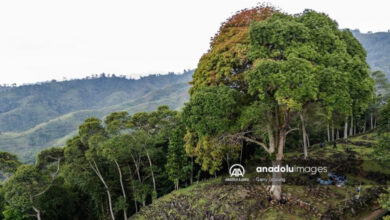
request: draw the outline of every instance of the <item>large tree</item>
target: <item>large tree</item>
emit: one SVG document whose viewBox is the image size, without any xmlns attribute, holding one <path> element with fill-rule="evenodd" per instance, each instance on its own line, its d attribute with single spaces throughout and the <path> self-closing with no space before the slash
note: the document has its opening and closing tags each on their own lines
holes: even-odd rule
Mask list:
<svg viewBox="0 0 390 220">
<path fill-rule="evenodd" d="M 191 145 L 198 156 L 197 160 L 206 169 L 218 169 L 222 148 L 235 147 L 244 141 L 256 144 L 270 154 L 278 165 L 283 158 L 287 134 L 297 129 L 291 119 L 300 115 L 314 103 L 319 104 L 330 119 L 335 112 L 346 118 L 356 112 L 360 112 L 366 108 L 372 93 L 372 82 L 368 72 L 368 66 L 365 60 L 366 53 L 361 45 L 352 35 L 349 30 L 339 30 L 337 23 L 326 15 L 309 10 L 294 16 L 281 13 L 272 8 L 259 6 L 255 8 L 241 11 L 224 23 L 211 43 L 210 49 L 200 60 L 193 78 L 190 101 L 183 109 L 188 133 L 186 137 L 187 145 Z M 281 195 L 281 185 L 274 182 L 271 191 L 278 200 Z"/>
</svg>

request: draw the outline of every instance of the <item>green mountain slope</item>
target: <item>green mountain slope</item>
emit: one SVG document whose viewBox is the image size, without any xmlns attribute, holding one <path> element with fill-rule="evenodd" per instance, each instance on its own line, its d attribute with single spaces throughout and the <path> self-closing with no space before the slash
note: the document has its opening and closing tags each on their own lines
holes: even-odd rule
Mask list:
<svg viewBox="0 0 390 220">
<path fill-rule="evenodd" d="M 352 32 L 356 38 L 362 43 L 367 52 L 367 61 L 370 65 L 372 70 L 381 70 L 386 73 L 387 77 L 390 78 L 390 32 L 365 33 L 360 33 L 360 30 L 355 30 Z"/>
<path fill-rule="evenodd" d="M 180 75 L 171 74 L 165 75 L 151 75 L 137 80 L 114 76 L 108 77 L 102 74 L 100 77 L 89 78 L 59 82 L 55 81 L 24 86 L 4 88 L 0 90 L 0 132 L 9 132 L 13 131 L 18 132 L 32 128 L 39 124 L 71 112 L 82 110 L 97 109 L 121 103 L 144 95 L 152 91 L 166 87 L 170 85 L 182 82 L 188 82 L 191 78 L 192 72 L 190 71 Z"/>
<path fill-rule="evenodd" d="M 143 83 L 136 81 L 132 81 L 140 84 L 136 86 L 140 88 L 145 84 L 145 88 L 142 88 L 142 92 L 135 88 L 131 99 L 129 96 L 126 101 L 121 95 L 122 91 L 115 91 L 105 96 L 106 102 L 105 106 L 99 108 L 95 105 L 88 109 L 76 110 L 50 119 L 24 131 L 16 132 L 5 132 L 0 135 L 0 150 L 11 152 L 17 154 L 23 162 L 32 162 L 39 151 L 50 146 L 60 146 L 64 144 L 67 139 L 75 134 L 78 126 L 88 117 L 94 117 L 103 118 L 110 113 L 116 111 L 127 111 L 131 113 L 142 111 L 150 111 L 155 109 L 160 105 L 168 105 L 173 109 L 179 109 L 188 98 L 188 91 L 189 85 L 187 82 L 191 80 L 192 72 L 188 72 L 182 75 L 159 76 L 152 80 L 148 79 Z M 19 123 L 15 119 L 13 123 Z M 96 99 L 96 97 L 91 97 L 91 99 Z M 148 92 L 145 91 L 149 87 Z M 143 94 L 141 95 L 133 95 L 135 94 Z M 106 101 L 111 99 L 111 102 Z M 135 86 L 129 85 L 134 88 Z M 139 81 L 145 80 L 145 78 Z M 13 114 L 16 114 L 14 110 Z"/>
</svg>

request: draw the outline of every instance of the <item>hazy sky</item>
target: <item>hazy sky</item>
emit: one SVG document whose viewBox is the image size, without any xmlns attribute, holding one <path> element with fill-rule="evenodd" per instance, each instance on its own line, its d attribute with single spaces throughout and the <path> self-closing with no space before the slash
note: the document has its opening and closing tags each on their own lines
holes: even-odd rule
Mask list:
<svg viewBox="0 0 390 220">
<path fill-rule="evenodd" d="M 67 78 L 81 78 L 91 74 L 110 73 L 129 75 L 135 77 L 152 73 L 180 72 L 184 69 L 195 68 L 200 57 L 209 47 L 210 38 L 215 34 L 221 23 L 238 10 L 256 5 L 260 1 L 244 0 L 129 0 L 125 1 L 71 0 L 62 1 L 54 0 L 13 0 L 0 2 L 0 83 L 26 83 Z M 341 28 L 359 28 L 362 32 L 373 31 L 387 31 L 390 27 L 389 2 L 382 0 L 359 1 L 347 0 L 269 0 L 268 2 L 288 13 L 298 13 L 308 8 L 327 13 L 338 22 Z"/>
</svg>

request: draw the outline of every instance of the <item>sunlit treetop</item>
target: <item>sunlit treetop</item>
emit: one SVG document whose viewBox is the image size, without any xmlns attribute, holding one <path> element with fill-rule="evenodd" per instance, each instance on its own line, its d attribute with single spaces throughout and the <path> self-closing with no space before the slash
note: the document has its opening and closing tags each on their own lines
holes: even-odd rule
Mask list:
<svg viewBox="0 0 390 220">
<path fill-rule="evenodd" d="M 362 46 L 353 36 L 349 30 L 340 30 L 337 23 L 325 14 L 316 12 L 312 10 L 306 10 L 300 14 L 292 15 L 285 14 L 270 6 L 257 6 L 257 7 L 240 11 L 223 23 L 217 33 L 212 39 L 209 50 L 201 57 L 191 83 L 193 87 L 189 90 L 191 95 L 201 86 L 226 85 L 246 94 L 250 93 L 254 96 L 254 90 L 250 91 L 249 81 L 263 80 L 265 76 L 260 76 L 266 72 L 264 64 L 270 64 L 272 59 L 278 64 L 283 76 L 273 73 L 278 80 L 285 78 L 287 84 L 274 82 L 270 87 L 264 84 L 268 92 L 257 90 L 261 96 L 269 92 L 274 93 L 272 88 L 279 89 L 283 88 L 277 101 L 298 109 L 303 107 L 304 100 L 309 99 L 322 102 L 326 107 L 329 114 L 336 110 L 346 115 L 350 115 L 354 112 L 358 113 L 365 109 L 370 96 L 371 83 L 368 73 L 368 66 L 365 60 L 366 52 Z M 257 70 L 258 74 L 250 80 L 250 72 Z M 293 81 L 286 78 L 292 78 L 296 81 L 295 85 L 286 85 Z M 304 77 L 303 71 L 308 77 Z M 364 102 L 357 101 L 364 99 Z M 303 69 L 298 71 L 298 67 Z M 305 83 L 307 87 L 301 85 Z"/>
<path fill-rule="evenodd" d="M 234 85 L 238 88 L 245 86 L 241 82 L 243 78 L 241 73 L 247 70 L 250 65 L 247 55 L 249 42 L 248 34 L 251 23 L 255 21 L 260 21 L 269 17 L 277 11 L 274 7 L 261 5 L 256 7 L 239 11 L 222 24 L 219 30 L 211 40 L 209 51 L 201 57 L 198 67 L 193 76 L 193 87 L 190 92 L 201 85 L 217 85 L 221 83 Z"/>
<path fill-rule="evenodd" d="M 247 44 L 247 38 L 246 40 L 248 29 L 252 22 L 256 21 L 260 21 L 265 19 L 269 17 L 276 11 L 273 7 L 269 6 L 258 6 L 253 8 L 240 10 L 234 15 L 221 24 L 221 26 L 219 30 L 212 39 L 211 48 L 221 43 L 226 43 L 226 39 L 231 37 L 235 37 L 238 33 L 242 33 L 244 38 L 237 38 L 236 41 L 231 41 L 231 43 L 239 43 L 241 39 L 241 41 Z"/>
</svg>

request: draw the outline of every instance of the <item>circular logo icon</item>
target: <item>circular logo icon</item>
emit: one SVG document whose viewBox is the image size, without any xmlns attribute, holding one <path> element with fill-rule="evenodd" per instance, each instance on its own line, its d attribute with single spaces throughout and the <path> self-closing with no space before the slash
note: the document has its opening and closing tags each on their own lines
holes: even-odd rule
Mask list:
<svg viewBox="0 0 390 220">
<path fill-rule="evenodd" d="M 245 171 L 244 167 L 240 164 L 235 164 L 231 166 L 229 170 L 229 173 L 231 177 L 243 177 L 245 173 Z"/>
</svg>

